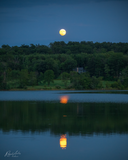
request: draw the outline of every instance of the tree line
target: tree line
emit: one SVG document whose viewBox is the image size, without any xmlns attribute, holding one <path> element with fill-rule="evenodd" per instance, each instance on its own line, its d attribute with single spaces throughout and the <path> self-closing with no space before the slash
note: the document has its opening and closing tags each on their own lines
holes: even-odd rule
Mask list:
<svg viewBox="0 0 128 160">
<path fill-rule="evenodd" d="M 128 43 L 115 43 L 105 42 L 101 43 L 95 42 L 97 43 L 89 42 L 68 42 L 67 45 L 64 41 L 51 43 L 50 42 L 49 46 L 41 45 L 33 45 L 35 44 L 28 45 L 14 46 L 10 47 L 9 45 L 3 45 L 0 49 L 0 88 L 7 89 L 9 85 L 7 85 L 9 81 L 19 81 L 19 87 L 23 88 L 24 86 L 29 85 L 38 85 L 41 81 L 50 83 L 53 79 L 56 79 L 65 72 L 68 74 L 66 79 L 63 75 L 65 84 L 67 79 L 71 79 L 72 85 L 77 86 L 78 89 L 88 89 L 90 88 L 95 89 L 95 86 L 99 87 L 98 81 L 104 80 L 111 81 L 117 81 L 113 87 L 120 86 L 128 87 Z M 73 73 L 73 69 L 77 67 L 83 67 L 87 73 L 80 74 Z M 46 71 L 52 71 L 51 75 L 52 79 L 48 82 L 47 80 Z M 95 81 L 95 84 L 92 83 Z"/>
<path fill-rule="evenodd" d="M 124 54 L 128 54 L 128 43 L 124 43 L 120 42 L 119 43 L 105 42 L 100 43 L 98 42 L 93 43 L 92 41 L 87 41 L 76 42 L 70 41 L 67 43 L 66 43 L 63 41 L 56 41 L 54 42 L 49 44 L 48 46 L 44 45 L 39 45 L 41 44 L 35 45 L 34 44 L 26 45 L 24 44 L 19 47 L 18 46 L 14 46 L 10 47 L 9 45 L 2 45 L 0 49 L 0 55 L 3 55 L 9 52 L 10 53 L 14 55 L 28 55 L 33 53 L 46 54 L 74 54 L 85 53 L 89 54 L 100 53 L 105 53 L 110 51 L 117 52 L 121 52 Z"/>
</svg>

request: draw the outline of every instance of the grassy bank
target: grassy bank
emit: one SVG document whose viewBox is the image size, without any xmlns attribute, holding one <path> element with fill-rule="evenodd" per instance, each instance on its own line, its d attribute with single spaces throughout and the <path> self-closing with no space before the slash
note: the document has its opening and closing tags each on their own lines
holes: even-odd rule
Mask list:
<svg viewBox="0 0 128 160">
<path fill-rule="evenodd" d="M 49 86 L 46 84 L 42 82 L 43 83 L 39 83 L 41 84 L 37 86 L 27 86 L 27 89 L 30 90 L 39 90 L 37 89 L 48 90 L 46 89 L 51 90 L 55 90 L 60 89 L 58 90 L 62 89 L 62 90 L 66 89 L 66 88 L 63 81 L 61 80 L 54 80 L 54 82 L 51 82 Z M 68 86 L 70 83 L 70 79 L 67 84 Z"/>
<path fill-rule="evenodd" d="M 63 81 L 61 80 L 57 80 L 59 79 L 55 80 L 54 79 L 54 84 L 52 81 L 48 87 L 48 84 L 43 83 L 43 80 L 39 85 L 33 86 L 26 86 L 26 88 L 21 88 L 21 89 L 16 87 L 12 87 L 12 88 L 8 90 L 69 90 L 69 89 L 66 88 Z M 116 88 L 112 88 L 111 85 L 112 84 L 116 81 L 102 81 L 102 88 L 100 89 L 105 90 L 109 90 L 118 89 Z M 70 82 L 70 80 L 68 80 L 67 85 L 68 87 L 71 83 Z M 70 88 L 70 90 L 76 90 L 75 89 L 75 88 Z"/>
</svg>

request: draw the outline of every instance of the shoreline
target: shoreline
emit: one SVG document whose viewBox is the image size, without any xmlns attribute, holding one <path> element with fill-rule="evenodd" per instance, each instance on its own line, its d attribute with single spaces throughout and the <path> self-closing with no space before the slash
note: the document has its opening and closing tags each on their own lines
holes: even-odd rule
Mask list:
<svg viewBox="0 0 128 160">
<path fill-rule="evenodd" d="M 0 90 L 1 91 L 64 91 L 62 90 L 67 91 L 77 91 L 79 90 L 74 89 L 12 89 L 6 90 L 8 89 L 4 90 Z M 99 90 L 103 91 L 108 90 L 106 91 L 119 90 L 119 91 L 121 90 L 114 88 L 109 89 L 105 88 L 101 88 L 103 89 L 83 89 L 79 91 L 81 91 L 87 90 L 85 91 L 92 90 L 90 91 L 96 90 L 94 91 Z M 122 90 L 120 91 L 123 91 L 127 90 L 128 89 L 124 89 Z"/>
</svg>

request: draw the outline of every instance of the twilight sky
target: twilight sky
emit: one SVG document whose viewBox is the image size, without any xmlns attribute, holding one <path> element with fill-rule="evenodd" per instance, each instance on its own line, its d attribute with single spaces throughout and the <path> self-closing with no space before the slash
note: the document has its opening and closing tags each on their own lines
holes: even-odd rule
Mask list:
<svg viewBox="0 0 128 160">
<path fill-rule="evenodd" d="M 66 43 L 69 41 L 79 41 L 108 42 L 128 42 L 128 0 L 0 0 L 0 48 L 3 44 L 7 44 L 11 46 L 26 44 L 36 44 L 47 45 L 51 42 L 58 41 L 65 41 Z M 62 28 L 66 29 L 67 33 L 64 37 L 59 35 L 59 30 Z"/>
</svg>

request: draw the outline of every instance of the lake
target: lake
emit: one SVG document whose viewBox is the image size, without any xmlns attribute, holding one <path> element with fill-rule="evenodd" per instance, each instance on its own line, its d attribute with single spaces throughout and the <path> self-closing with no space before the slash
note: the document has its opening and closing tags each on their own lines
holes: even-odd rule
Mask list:
<svg viewBox="0 0 128 160">
<path fill-rule="evenodd" d="M 128 160 L 128 91 L 0 91 L 0 160 L 9 159 L 29 160 L 27 159 L 36 160 L 34 159 L 43 160 L 73 160 L 97 160 L 95 159 L 102 160 Z"/>
</svg>

